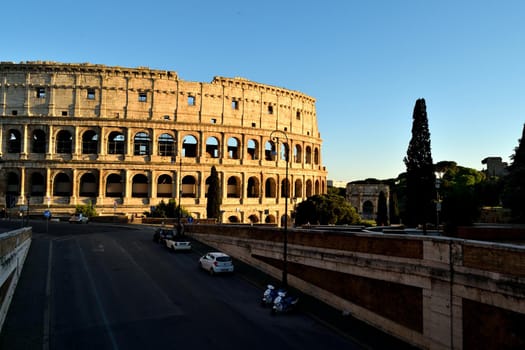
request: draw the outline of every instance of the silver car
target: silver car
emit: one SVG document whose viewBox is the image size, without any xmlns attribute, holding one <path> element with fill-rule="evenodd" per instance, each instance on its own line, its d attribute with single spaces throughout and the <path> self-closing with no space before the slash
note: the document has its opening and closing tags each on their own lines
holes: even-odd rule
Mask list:
<svg viewBox="0 0 525 350">
<path fill-rule="evenodd" d="M 203 256 L 199 260 L 199 267 L 207 271 L 212 275 L 218 273 L 230 273 L 234 272 L 234 266 L 232 260 L 230 256 L 221 252 L 210 252 Z"/>
</svg>

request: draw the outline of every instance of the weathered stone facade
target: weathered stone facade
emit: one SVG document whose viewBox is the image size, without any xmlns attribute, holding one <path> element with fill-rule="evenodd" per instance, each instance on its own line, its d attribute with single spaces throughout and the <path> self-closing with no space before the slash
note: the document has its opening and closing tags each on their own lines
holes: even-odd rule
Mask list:
<svg viewBox="0 0 525 350">
<path fill-rule="evenodd" d="M 32 214 L 50 207 L 54 213 L 71 213 L 76 205 L 93 203 L 100 214 L 139 214 L 162 201 L 181 198 L 182 206 L 196 218 L 206 218 L 206 182 L 214 165 L 219 173 L 223 196 L 222 201 L 223 221 L 238 222 L 278 222 L 284 215 L 286 184 L 290 184 L 289 198 L 299 202 L 309 196 L 326 192 L 326 171 L 321 161 L 321 140 L 316 118 L 315 99 L 299 92 L 257 83 L 241 78 L 215 77 L 210 84 L 180 80 L 176 72 L 138 68 L 128 68 L 89 64 L 65 64 L 50 62 L 2 63 L 0 67 L 0 152 L 2 172 L 0 176 L 0 204 L 17 206 L 29 204 Z"/>
</svg>

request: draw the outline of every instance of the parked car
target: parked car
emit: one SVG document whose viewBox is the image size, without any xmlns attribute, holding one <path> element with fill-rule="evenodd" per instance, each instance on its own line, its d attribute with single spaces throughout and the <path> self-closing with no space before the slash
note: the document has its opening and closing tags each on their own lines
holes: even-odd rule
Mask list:
<svg viewBox="0 0 525 350">
<path fill-rule="evenodd" d="M 70 217 L 68 221 L 72 224 L 72 223 L 81 224 L 86 224 L 89 222 L 89 218 L 86 216 L 80 213 L 81 214 L 75 214 Z"/>
<path fill-rule="evenodd" d="M 153 237 L 153 241 L 158 243 L 165 244 L 165 240 L 168 238 L 172 239 L 174 236 L 174 231 L 170 229 L 160 228 L 159 228 L 155 230 Z"/>
<path fill-rule="evenodd" d="M 217 273 L 234 273 L 234 266 L 232 260 L 230 256 L 224 253 L 220 252 L 210 252 L 203 256 L 199 260 L 199 267 L 213 275 Z"/>
</svg>

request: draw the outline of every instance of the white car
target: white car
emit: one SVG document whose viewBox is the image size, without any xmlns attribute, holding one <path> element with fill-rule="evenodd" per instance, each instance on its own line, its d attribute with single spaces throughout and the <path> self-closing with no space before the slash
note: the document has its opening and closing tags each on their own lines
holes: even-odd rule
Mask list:
<svg viewBox="0 0 525 350">
<path fill-rule="evenodd" d="M 211 274 L 222 273 L 234 273 L 234 266 L 231 257 L 221 252 L 210 252 L 203 256 L 199 260 L 199 267 L 207 271 Z"/>
<path fill-rule="evenodd" d="M 83 224 L 83 223 L 87 224 L 89 220 L 89 218 L 88 217 L 83 215 L 84 214 L 76 214 L 72 216 L 68 219 L 69 223 L 72 223 Z"/>
<path fill-rule="evenodd" d="M 176 238 L 178 237 L 174 236 L 168 236 L 165 240 L 165 244 L 168 249 L 171 249 L 175 251 L 187 251 L 191 250 L 191 242 L 189 241 L 181 240 Z"/>
</svg>

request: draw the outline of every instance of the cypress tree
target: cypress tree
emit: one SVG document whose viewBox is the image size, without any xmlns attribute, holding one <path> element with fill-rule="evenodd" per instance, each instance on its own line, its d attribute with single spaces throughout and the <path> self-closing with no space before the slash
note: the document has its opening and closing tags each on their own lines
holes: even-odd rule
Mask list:
<svg viewBox="0 0 525 350">
<path fill-rule="evenodd" d="M 435 177 L 431 152 L 430 135 L 427 116 L 425 100 L 419 98 L 416 102 L 413 113 L 412 137 L 409 144 L 406 157 L 403 159 L 407 169 L 406 225 L 411 226 L 424 225 L 429 222 L 432 222 L 435 209 L 434 205 L 435 193 Z"/>
<path fill-rule="evenodd" d="M 214 165 L 213 167 L 212 165 L 210 179 L 207 196 L 207 204 L 206 208 L 207 214 L 207 218 L 214 218 L 218 220 L 220 219 L 221 192 L 219 182 L 219 178 L 218 173 Z"/>
<path fill-rule="evenodd" d="M 506 183 L 505 190 L 505 206 L 511 209 L 511 214 L 513 222 L 520 223 L 525 223 L 525 125 L 524 125 L 521 138 L 518 147 L 515 148 L 515 152 L 511 157 L 512 162 L 508 169 L 508 174 L 505 179 Z"/>
<path fill-rule="evenodd" d="M 378 205 L 376 223 L 379 226 L 384 226 L 388 225 L 387 201 L 385 193 L 382 190 L 379 194 L 378 201 Z"/>
</svg>

